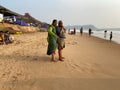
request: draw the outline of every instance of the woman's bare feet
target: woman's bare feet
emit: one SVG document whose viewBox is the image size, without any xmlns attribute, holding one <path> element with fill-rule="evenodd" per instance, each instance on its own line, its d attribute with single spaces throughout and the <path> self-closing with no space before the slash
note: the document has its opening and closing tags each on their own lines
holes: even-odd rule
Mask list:
<svg viewBox="0 0 120 90">
<path fill-rule="evenodd" d="M 50 60 L 53 62 L 57 62 L 59 60 Z"/>
<path fill-rule="evenodd" d="M 59 61 L 65 61 L 61 58 L 59 58 Z"/>
<path fill-rule="evenodd" d="M 54 58 L 52 58 L 51 61 L 53 62 L 57 62 L 58 60 Z"/>
</svg>

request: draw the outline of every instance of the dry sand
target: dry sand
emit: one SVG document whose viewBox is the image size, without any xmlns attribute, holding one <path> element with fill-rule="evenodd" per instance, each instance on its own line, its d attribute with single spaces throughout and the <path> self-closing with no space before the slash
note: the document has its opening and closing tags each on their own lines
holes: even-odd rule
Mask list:
<svg viewBox="0 0 120 90">
<path fill-rule="evenodd" d="M 13 36 L 15 37 L 15 41 L 13 44 L 5 45 L 1 45 L 0 48 L 0 90 L 120 90 L 120 44 L 118 44 L 94 37 L 90 37 L 87 35 L 80 36 L 79 34 L 75 35 L 67 35 L 66 43 L 66 47 L 63 51 L 63 54 L 65 58 L 66 58 L 64 62 L 51 62 L 50 60 L 50 56 L 46 56 L 47 44 L 47 34 L 46 32 L 42 33 L 38 32 L 40 33 L 32 33 Z M 57 53 L 56 57 L 58 58 L 58 54 Z"/>
</svg>

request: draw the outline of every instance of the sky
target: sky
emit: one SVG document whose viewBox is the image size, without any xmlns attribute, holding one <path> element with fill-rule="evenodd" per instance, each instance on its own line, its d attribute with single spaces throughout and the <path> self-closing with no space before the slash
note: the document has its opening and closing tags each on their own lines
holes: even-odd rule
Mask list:
<svg viewBox="0 0 120 90">
<path fill-rule="evenodd" d="M 24 15 L 24 13 L 30 13 L 30 15 L 43 22 L 51 23 L 53 19 L 62 20 L 65 26 L 66 25 L 84 25 L 91 24 L 99 28 L 120 28 L 120 0 L 0 0 L 0 5 L 1 5 L 7 8 L 20 14 Z"/>
</svg>

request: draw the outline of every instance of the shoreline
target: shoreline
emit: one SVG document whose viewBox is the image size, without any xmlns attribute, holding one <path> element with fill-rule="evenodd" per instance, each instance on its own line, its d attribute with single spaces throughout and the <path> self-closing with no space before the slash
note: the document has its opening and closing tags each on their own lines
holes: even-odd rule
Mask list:
<svg viewBox="0 0 120 90">
<path fill-rule="evenodd" d="M 93 29 L 93 33 L 92 36 L 98 37 L 102 39 L 109 40 L 109 33 L 107 33 L 107 37 L 105 39 L 104 36 L 104 31 L 94 31 Z M 116 31 L 113 30 L 111 30 L 108 32 L 113 31 L 113 36 L 112 41 L 118 43 L 116 44 L 120 44 L 120 40 L 119 37 L 120 33 L 120 31 L 117 31 L 118 32 L 119 32 L 118 36 L 117 34 L 116 36 Z M 86 33 L 88 33 L 86 29 L 84 33 L 88 34 Z M 79 33 L 79 31 L 76 32 Z M 98 32 L 99 32 L 99 33 L 98 34 Z"/>
<path fill-rule="evenodd" d="M 111 40 L 111 41 L 108 39 L 104 38 L 91 34 L 90 38 L 91 37 L 92 37 L 100 39 L 105 41 L 108 42 L 120 45 L 120 43 L 116 41 Z M 89 34 L 85 32 L 82 34 L 89 37 Z M 77 36 L 78 35 L 81 33 L 77 32 Z M 81 35 L 80 34 L 80 36 L 81 36 Z"/>
</svg>

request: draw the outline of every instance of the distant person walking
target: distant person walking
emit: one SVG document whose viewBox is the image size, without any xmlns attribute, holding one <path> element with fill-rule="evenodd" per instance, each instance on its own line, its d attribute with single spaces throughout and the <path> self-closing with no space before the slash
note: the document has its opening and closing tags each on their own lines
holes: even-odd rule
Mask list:
<svg viewBox="0 0 120 90">
<path fill-rule="evenodd" d="M 58 44 L 58 53 L 60 62 L 61 61 L 65 61 L 63 60 L 64 58 L 62 54 L 63 47 L 64 49 L 65 47 L 65 41 L 66 35 L 65 37 L 66 30 L 63 25 L 63 22 L 61 21 L 58 22 L 58 28 L 57 26 L 56 32 L 58 36 L 59 37 L 57 42 Z"/>
<path fill-rule="evenodd" d="M 90 37 L 92 33 L 92 29 L 90 27 L 88 31 L 89 33 L 89 35 Z"/>
<path fill-rule="evenodd" d="M 74 26 L 74 32 L 73 30 L 75 36 L 76 34 L 76 28 Z"/>
<path fill-rule="evenodd" d="M 83 26 L 82 28 L 81 26 L 80 31 L 81 37 L 83 33 Z"/>
<path fill-rule="evenodd" d="M 71 32 L 69 27 L 68 32 L 69 35 Z"/>
<path fill-rule="evenodd" d="M 113 34 L 114 33 L 110 32 L 110 42 L 112 40 Z"/>
<path fill-rule="evenodd" d="M 47 55 L 52 55 L 52 61 L 56 61 L 55 58 L 56 49 L 57 45 L 57 41 L 56 43 L 58 36 L 57 37 L 56 32 L 57 20 L 53 20 L 52 25 L 49 26 L 48 31 L 48 37 L 47 38 L 48 42 Z"/>
<path fill-rule="evenodd" d="M 106 38 L 107 34 L 107 30 L 105 30 L 104 33 L 104 38 Z"/>
</svg>

